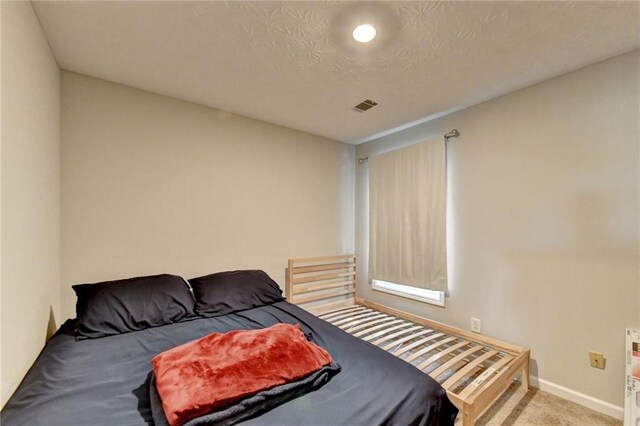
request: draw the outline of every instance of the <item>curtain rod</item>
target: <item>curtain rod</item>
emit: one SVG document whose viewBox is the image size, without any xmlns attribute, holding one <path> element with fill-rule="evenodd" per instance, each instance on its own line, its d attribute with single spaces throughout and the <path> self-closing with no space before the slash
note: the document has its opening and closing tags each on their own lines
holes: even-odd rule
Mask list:
<svg viewBox="0 0 640 426">
<path fill-rule="evenodd" d="M 446 142 L 451 138 L 456 138 L 460 136 L 460 132 L 456 129 L 454 129 L 444 135 L 445 142 Z"/>
<path fill-rule="evenodd" d="M 456 138 L 460 136 L 460 132 L 456 129 L 454 129 L 444 135 L 444 137 L 445 143 L 449 141 L 449 139 L 454 138 Z M 358 164 L 363 164 L 364 162 L 368 162 L 368 157 L 363 157 L 365 158 L 359 158 L 358 160 Z"/>
</svg>

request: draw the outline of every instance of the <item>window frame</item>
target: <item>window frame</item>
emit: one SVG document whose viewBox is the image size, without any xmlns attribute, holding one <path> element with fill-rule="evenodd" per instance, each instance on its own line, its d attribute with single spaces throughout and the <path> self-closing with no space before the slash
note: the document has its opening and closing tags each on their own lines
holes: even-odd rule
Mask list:
<svg viewBox="0 0 640 426">
<path fill-rule="evenodd" d="M 442 291 L 438 291 L 414 287 L 386 281 L 371 279 L 371 288 L 376 291 L 387 293 L 425 303 L 442 307 L 445 308 L 445 293 Z"/>
</svg>

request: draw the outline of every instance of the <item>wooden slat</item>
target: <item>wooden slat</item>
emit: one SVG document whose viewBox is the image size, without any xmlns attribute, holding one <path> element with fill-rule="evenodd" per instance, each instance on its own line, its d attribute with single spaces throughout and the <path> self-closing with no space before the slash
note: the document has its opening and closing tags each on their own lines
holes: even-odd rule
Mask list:
<svg viewBox="0 0 640 426">
<path fill-rule="evenodd" d="M 374 310 L 367 308 L 365 308 L 359 305 L 355 305 L 350 307 L 339 309 L 335 311 L 328 312 L 320 316 L 320 318 L 325 319 L 332 319 L 330 320 L 342 318 L 347 316 L 363 312 L 370 312 Z"/>
<path fill-rule="evenodd" d="M 299 304 L 304 303 L 308 303 L 314 301 L 329 299 L 335 297 L 347 295 L 355 293 L 355 289 L 351 289 L 328 294 L 320 294 L 303 297 L 296 299 L 294 297 L 293 303 Z"/>
<path fill-rule="evenodd" d="M 351 269 L 355 267 L 355 264 L 351 262 L 340 262 L 336 263 L 332 263 L 312 266 L 293 266 L 293 274 L 300 274 L 314 272 L 342 269 Z"/>
<path fill-rule="evenodd" d="M 354 302 L 353 298 L 349 298 L 327 303 L 322 303 L 304 306 L 303 309 L 317 316 L 330 311 L 334 309 L 347 307 L 354 306 Z"/>
<path fill-rule="evenodd" d="M 447 390 L 451 388 L 459 381 L 464 377 L 468 375 L 476 368 L 481 364 L 486 361 L 498 354 L 498 351 L 492 350 L 482 355 L 465 365 L 462 369 L 458 370 L 455 374 L 448 378 L 442 385 Z"/>
<path fill-rule="evenodd" d="M 394 355 L 399 356 L 415 348 L 423 345 L 428 342 L 433 340 L 444 335 L 443 333 L 436 333 L 427 337 L 400 348 L 393 352 Z"/>
<path fill-rule="evenodd" d="M 289 259 L 286 274 L 286 288 L 288 300 L 292 303 L 300 305 L 306 310 L 317 315 L 355 304 L 355 297 L 357 286 L 357 257 L 353 254 L 328 256 L 309 258 Z M 327 315 L 326 320 L 334 319 L 336 315 Z"/>
<path fill-rule="evenodd" d="M 337 260 L 355 259 L 356 255 L 354 254 L 348 254 L 346 255 L 324 256 L 317 257 L 301 258 L 291 259 L 292 262 L 297 263 L 310 263 L 329 262 Z"/>
<path fill-rule="evenodd" d="M 373 334 L 363 337 L 362 339 L 366 341 L 370 341 L 378 337 L 383 335 L 387 335 L 387 333 L 391 333 L 395 331 L 404 327 L 412 325 L 412 323 L 404 321 L 404 323 L 391 327 L 388 328 Z"/>
<path fill-rule="evenodd" d="M 417 365 L 418 369 L 422 370 L 426 368 L 431 364 L 437 361 L 441 358 L 469 344 L 471 342 L 465 341 L 456 344 L 448 348 L 443 350 L 424 361 Z"/>
<path fill-rule="evenodd" d="M 336 319 L 331 321 L 333 325 L 339 326 L 340 325 L 348 322 L 354 320 L 362 318 L 369 316 L 378 315 L 386 315 L 374 310 L 368 310 L 366 311 L 362 311 L 354 313 L 344 316 L 337 317 Z"/>
<path fill-rule="evenodd" d="M 485 347 L 480 345 L 476 345 L 456 356 L 451 359 L 428 374 L 435 379 L 443 373 L 448 370 L 452 368 L 457 364 L 461 362 L 466 358 L 471 355 L 483 349 Z"/>
<path fill-rule="evenodd" d="M 488 368 L 479 375 L 475 380 L 465 387 L 462 391 L 458 392 L 458 394 L 461 398 L 465 399 L 478 389 L 481 385 L 491 379 L 492 376 L 494 375 L 503 367 L 513 359 L 513 356 L 507 355 L 501 359 Z M 486 372 L 486 374 L 483 378 L 483 376 Z"/>
<path fill-rule="evenodd" d="M 356 325 L 369 320 L 374 319 L 381 318 L 385 318 L 390 317 L 386 315 L 375 311 L 370 312 L 361 314 L 362 315 L 356 315 L 339 321 L 333 322 L 333 326 L 334 325 L 341 328 L 347 328 L 353 325 Z"/>
<path fill-rule="evenodd" d="M 406 358 L 404 360 L 411 363 L 414 360 L 425 354 L 434 350 L 435 349 L 448 343 L 456 340 L 456 337 L 448 337 L 434 343 L 415 352 L 410 355 Z"/>
<path fill-rule="evenodd" d="M 418 325 L 414 325 L 413 327 L 399 331 L 390 335 L 386 335 L 375 341 L 371 344 L 378 345 L 386 341 L 392 340 L 393 341 L 382 348 L 384 351 L 386 346 L 392 347 L 402 343 L 403 342 L 418 337 L 432 331 L 424 328 Z M 394 341 L 395 338 L 406 334 L 406 336 Z M 418 330 L 422 330 L 417 333 L 412 333 Z"/>
<path fill-rule="evenodd" d="M 299 284 L 313 282 L 324 281 L 339 278 L 354 276 L 355 272 L 351 272 L 335 273 L 327 274 L 315 275 L 300 277 L 296 278 L 295 275 L 292 280 L 293 284 Z"/>
<path fill-rule="evenodd" d="M 512 345 L 502 341 L 481 335 L 439 322 L 431 320 L 393 308 L 388 307 L 356 297 L 356 302 L 364 306 L 420 324 L 430 328 L 436 329 L 469 340 L 484 344 L 508 353 L 517 354 L 526 350 L 516 345 Z"/>
<path fill-rule="evenodd" d="M 354 285 L 355 281 L 351 279 L 350 281 L 346 281 L 335 283 L 331 283 L 322 285 L 307 287 L 309 288 L 297 289 L 295 285 L 293 289 L 293 294 L 295 295 L 313 292 L 328 289 Z"/>
<path fill-rule="evenodd" d="M 358 305 L 354 305 L 354 306 L 342 308 L 340 309 L 334 310 L 318 316 L 319 318 L 324 319 L 336 317 L 346 314 L 346 311 L 360 311 L 364 310 L 371 311 L 371 309 L 363 307 L 364 306 Z"/>
<path fill-rule="evenodd" d="M 416 338 L 433 331 L 425 328 L 421 326 L 417 326 L 407 330 L 407 331 L 416 330 L 422 330 L 417 333 L 411 333 L 397 340 L 392 341 L 381 348 L 386 351 L 390 351 L 392 348 L 397 346 L 405 342 Z M 378 345 L 388 340 L 407 334 L 407 332 L 400 332 L 393 335 L 382 338 L 372 343 Z"/>
<path fill-rule="evenodd" d="M 395 320 L 388 322 L 386 322 L 380 325 L 370 328 L 368 328 L 359 332 L 353 334 L 354 337 L 360 337 L 368 333 L 374 332 L 381 329 L 386 328 L 394 324 L 402 323 L 407 324 L 406 320 L 396 319 Z"/>
<path fill-rule="evenodd" d="M 348 328 L 343 327 L 345 330 L 352 334 L 356 331 L 364 329 L 369 328 L 380 323 L 389 321 L 394 319 L 394 317 L 388 316 L 386 316 L 386 317 L 369 321 L 358 325 L 348 327 Z"/>
</svg>

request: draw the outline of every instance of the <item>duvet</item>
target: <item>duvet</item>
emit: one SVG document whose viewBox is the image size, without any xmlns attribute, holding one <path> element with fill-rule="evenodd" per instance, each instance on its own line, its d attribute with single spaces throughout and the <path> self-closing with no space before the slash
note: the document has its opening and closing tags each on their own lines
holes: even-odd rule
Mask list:
<svg viewBox="0 0 640 426">
<path fill-rule="evenodd" d="M 20 386 L 4 407 L 0 419 L 3 426 L 26 425 L 154 425 L 150 396 L 152 359 L 162 352 L 214 332 L 222 333 L 234 330 L 248 330 L 268 327 L 278 323 L 299 324 L 303 333 L 313 335 L 315 343 L 326 350 L 341 367 L 341 371 L 319 389 L 294 398 L 261 414 L 244 419 L 243 425 L 452 425 L 458 411 L 447 397 L 444 389 L 430 377 L 404 361 L 368 343 L 354 337 L 292 304 L 284 301 L 213 318 L 202 318 L 106 337 L 76 341 L 73 334 L 73 322 L 67 322 L 47 344 Z"/>
</svg>

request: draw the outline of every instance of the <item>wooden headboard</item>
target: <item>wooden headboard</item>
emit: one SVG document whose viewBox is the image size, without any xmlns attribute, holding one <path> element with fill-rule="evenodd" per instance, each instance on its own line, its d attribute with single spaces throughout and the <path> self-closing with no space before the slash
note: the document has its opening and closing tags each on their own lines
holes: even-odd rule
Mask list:
<svg viewBox="0 0 640 426">
<path fill-rule="evenodd" d="M 357 281 L 356 254 L 306 258 L 289 259 L 286 274 L 286 296 L 290 302 L 300 306 L 312 313 L 318 314 L 343 307 L 354 305 Z"/>
</svg>

